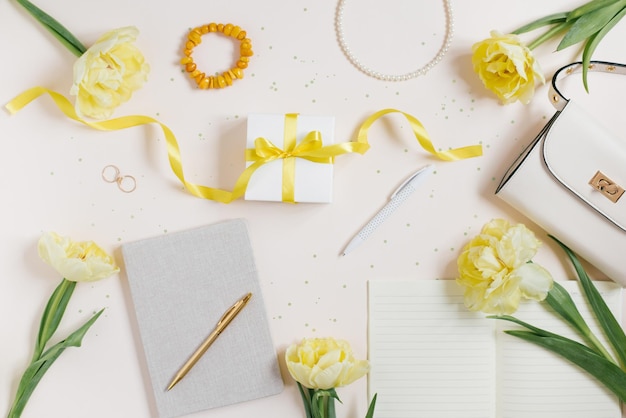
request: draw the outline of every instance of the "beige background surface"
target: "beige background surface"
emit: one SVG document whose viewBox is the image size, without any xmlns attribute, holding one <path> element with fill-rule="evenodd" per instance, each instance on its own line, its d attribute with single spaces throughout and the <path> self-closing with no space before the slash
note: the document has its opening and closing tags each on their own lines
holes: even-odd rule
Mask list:
<svg viewBox="0 0 626 418">
<path fill-rule="evenodd" d="M 334 23 L 337 1 L 324 0 L 221 2 L 183 1 L 179 2 L 40 0 L 36 3 L 63 23 L 87 45 L 107 30 L 133 24 L 140 29 L 138 44 L 152 68 L 147 85 L 116 112 L 116 116 L 139 114 L 158 118 L 178 135 L 186 176 L 192 182 L 230 190 L 243 167 L 247 113 L 299 113 L 336 116 L 336 142 L 351 141 L 364 118 L 383 108 L 397 108 L 413 115 L 423 122 L 437 148 L 444 149 L 479 143 L 484 146 L 484 157 L 453 163 L 437 162 L 420 149 L 403 118 L 393 114 L 375 124 L 370 133 L 371 150 L 364 155 L 348 155 L 336 159 L 333 204 L 292 204 L 237 201 L 227 205 L 194 197 L 184 190 L 169 168 L 163 135 L 155 125 L 114 132 L 97 132 L 66 119 L 47 97 L 40 99 L 14 116 L 0 111 L 2 215 L 0 245 L 0 415 L 5 413 L 29 358 L 43 304 L 61 278 L 37 257 L 36 242 L 43 231 L 52 230 L 79 240 L 94 240 L 121 260 L 121 243 L 241 217 L 248 220 L 273 336 L 286 382 L 286 391 L 275 397 L 200 413 L 196 417 L 304 416 L 297 388 L 286 372 L 282 358 L 286 347 L 302 338 L 332 336 L 350 341 L 358 358 L 367 357 L 367 280 L 374 278 L 454 278 L 458 250 L 493 216 L 527 223 L 544 240 L 544 233 L 492 194 L 505 168 L 553 113 L 543 85 L 530 105 L 500 105 L 482 86 L 470 68 L 471 44 L 488 36 L 491 29 L 507 32 L 533 19 L 577 6 L 581 1 L 454 1 L 455 34 L 450 50 L 439 65 L 424 77 L 404 82 L 382 82 L 361 74 L 346 60 L 337 43 Z M 101 306 L 107 308 L 79 349 L 68 350 L 49 371 L 28 405 L 23 417 L 146 417 L 155 416 L 124 271 L 118 277 L 78 286 L 60 331 L 70 331 Z M 434 56 L 444 37 L 445 21 L 441 0 L 352 1 L 346 6 L 344 21 L 347 40 L 363 62 L 383 72 L 402 73 L 421 67 Z M 25 89 L 39 85 L 67 94 L 71 83 L 74 57 L 13 1 L 0 2 L 0 103 L 4 104 Z M 244 79 L 224 91 L 201 91 L 180 71 L 180 49 L 188 29 L 211 21 L 238 24 L 249 33 L 255 53 Z M 437 172 L 363 246 L 345 258 L 338 256 L 346 243 L 387 200 L 390 193 L 412 172 L 431 161 L 437 164 Z M 591 95 L 578 94 L 609 127 L 622 128 L 620 99 L 626 80 L 593 78 Z M 364 417 L 367 405 L 366 378 L 339 391 L 338 417 Z M 207 40 L 195 51 L 206 70 L 221 70 L 231 64 L 230 43 Z M 594 58 L 626 62 L 626 24 L 620 23 L 601 43 Z M 535 50 L 546 76 L 579 56 L 577 46 L 553 55 L 554 44 L 546 44 Z M 137 179 L 137 190 L 127 195 L 101 179 L 101 170 L 111 163 Z M 561 279 L 568 275 L 561 253 L 548 241 L 536 258 Z M 570 91 L 579 90 L 579 79 L 574 79 Z"/>
</svg>

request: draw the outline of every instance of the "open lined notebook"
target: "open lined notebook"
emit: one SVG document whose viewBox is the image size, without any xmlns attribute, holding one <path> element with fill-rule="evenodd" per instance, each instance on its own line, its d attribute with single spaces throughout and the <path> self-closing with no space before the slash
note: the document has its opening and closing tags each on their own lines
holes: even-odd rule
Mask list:
<svg viewBox="0 0 626 418">
<path fill-rule="evenodd" d="M 503 418 L 622 418 L 620 401 L 588 374 L 560 357 L 530 343 L 505 334 L 503 330 L 520 328 L 511 322 L 485 318 L 485 314 L 468 311 L 463 304 L 463 289 L 452 280 L 374 280 L 369 282 L 369 357 L 372 367 L 369 377 L 370 397 L 377 392 L 376 418 Z M 574 333 L 558 318 L 537 302 L 522 303 L 515 316 L 534 325 L 574 339 Z M 621 288 L 611 282 L 597 282 L 596 285 L 617 317 L 621 318 Z M 591 314 L 576 281 L 561 282 L 566 287 L 585 318 L 589 318 Z M 591 328 L 597 330 L 594 320 L 587 320 Z"/>
</svg>

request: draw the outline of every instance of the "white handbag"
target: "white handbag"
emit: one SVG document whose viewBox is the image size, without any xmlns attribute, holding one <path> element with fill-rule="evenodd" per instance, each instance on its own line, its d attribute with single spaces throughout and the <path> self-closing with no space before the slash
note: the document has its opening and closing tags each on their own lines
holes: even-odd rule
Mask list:
<svg viewBox="0 0 626 418">
<path fill-rule="evenodd" d="M 496 191 L 496 195 L 557 238 L 611 279 L 626 287 L 626 197 L 623 192 L 626 185 L 626 138 L 620 139 L 606 129 L 574 102 L 565 98 L 556 87 L 560 76 L 581 71 L 582 63 L 577 62 L 564 67 L 556 72 L 552 80 L 550 99 L 558 110 L 537 136 L 507 170 Z M 626 65 L 595 61 L 590 65 L 589 70 L 626 74 Z"/>
</svg>

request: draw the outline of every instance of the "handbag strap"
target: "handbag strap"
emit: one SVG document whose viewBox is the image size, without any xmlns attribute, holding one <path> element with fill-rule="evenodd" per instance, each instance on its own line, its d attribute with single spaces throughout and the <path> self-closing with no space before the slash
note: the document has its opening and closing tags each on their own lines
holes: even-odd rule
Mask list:
<svg viewBox="0 0 626 418">
<path fill-rule="evenodd" d="M 576 73 L 580 73 L 583 68 L 583 62 L 575 62 L 562 67 L 556 71 L 553 77 L 549 92 L 549 98 L 554 107 L 559 111 L 563 110 L 569 99 L 565 98 L 559 90 L 557 86 L 557 81 L 561 78 Z M 622 64 L 602 61 L 590 61 L 588 68 L 589 71 L 611 73 L 626 75 L 626 65 Z"/>
</svg>

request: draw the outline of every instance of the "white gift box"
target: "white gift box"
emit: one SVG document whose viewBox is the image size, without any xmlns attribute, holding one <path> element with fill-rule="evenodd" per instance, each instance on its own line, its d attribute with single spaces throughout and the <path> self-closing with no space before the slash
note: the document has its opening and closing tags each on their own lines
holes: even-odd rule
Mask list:
<svg viewBox="0 0 626 418">
<path fill-rule="evenodd" d="M 333 169 L 333 164 L 325 163 L 319 163 L 296 157 L 295 162 L 294 189 L 294 202 L 328 203 L 332 201 Z M 282 193 L 283 173 L 283 159 L 276 159 L 260 166 L 251 176 L 244 196 L 245 200 L 276 201 L 283 201 Z M 279 148 L 284 150 L 285 122 L 285 114 L 249 114 L 247 124 L 247 149 L 255 149 L 255 139 L 262 137 L 269 141 Z M 318 131 L 321 135 L 322 145 L 327 146 L 334 143 L 334 117 L 324 116 L 297 115 L 296 144 L 300 144 L 303 139 L 312 131 Z M 250 166 L 254 162 L 248 161 L 246 166 Z"/>
</svg>

